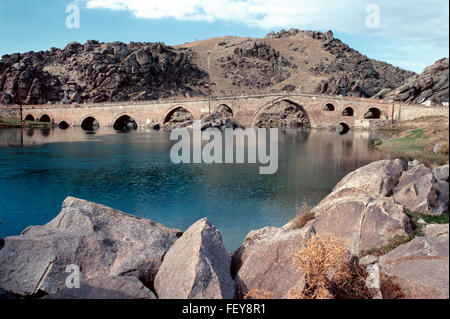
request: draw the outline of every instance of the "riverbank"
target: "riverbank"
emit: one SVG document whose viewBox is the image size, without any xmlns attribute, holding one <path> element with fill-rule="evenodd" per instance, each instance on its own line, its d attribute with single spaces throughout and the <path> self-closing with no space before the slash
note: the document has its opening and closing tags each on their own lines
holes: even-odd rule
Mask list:
<svg viewBox="0 0 450 319">
<path fill-rule="evenodd" d="M 449 122 L 448 118 L 438 116 L 424 117 L 409 121 L 399 122 L 385 125 L 377 130 L 390 133 L 394 136 L 383 141 L 377 141 L 371 146 L 380 151 L 397 156 L 401 156 L 416 159 L 423 161 L 428 165 L 436 164 L 440 165 L 449 163 Z"/>
<path fill-rule="evenodd" d="M 1 240 L 0 259 L 0 290 L 16 297 L 41 298 L 149 298 L 207 299 L 226 298 L 363 298 L 448 298 L 449 267 L 448 190 L 449 170 L 448 165 L 431 169 L 420 163 L 398 159 L 376 161 L 351 172 L 338 182 L 332 192 L 310 211 L 312 215 L 305 224 L 291 222 L 281 227 L 267 227 L 249 232 L 241 246 L 232 255 L 224 248 L 220 231 L 204 217 L 188 227 L 184 232 L 98 204 L 71 197 L 66 198 L 58 215 L 46 225 L 29 227 L 18 236 L 10 236 Z M 67 268 L 69 264 L 71 271 L 80 273 L 80 289 L 72 289 L 66 286 Z M 305 256 L 314 260 L 313 264 L 305 263 Z"/>
<path fill-rule="evenodd" d="M 51 124 L 53 123 L 44 122 L 28 121 L 24 121 L 23 123 L 18 119 L 12 118 L 8 118 L 0 117 L 0 128 L 18 128 L 22 127 L 25 128 L 49 128 L 55 125 Z"/>
</svg>

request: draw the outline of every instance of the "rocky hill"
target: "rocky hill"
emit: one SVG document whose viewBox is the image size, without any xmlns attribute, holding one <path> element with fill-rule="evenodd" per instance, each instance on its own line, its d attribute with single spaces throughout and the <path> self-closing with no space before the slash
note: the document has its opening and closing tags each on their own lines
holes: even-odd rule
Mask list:
<svg viewBox="0 0 450 319">
<path fill-rule="evenodd" d="M 51 102 L 58 102 L 67 103 L 88 101 L 97 102 L 112 101 L 143 100 L 166 98 L 173 95 L 198 95 L 204 93 L 197 88 L 202 88 L 207 82 L 208 76 L 206 72 L 200 69 L 192 62 L 195 54 L 192 50 L 170 47 L 160 43 L 136 43 L 124 44 L 119 42 L 109 43 L 100 43 L 96 41 L 89 41 L 85 44 L 71 43 L 61 50 L 55 49 L 43 52 L 30 52 L 23 54 L 16 54 L 3 56 L 0 62 L 0 97 L 3 104 L 13 103 L 40 104 Z"/>
<path fill-rule="evenodd" d="M 85 44 L 71 43 L 62 49 L 6 55 L 0 61 L 0 104 L 20 103 L 31 104 L 143 100 L 208 95 L 208 85 L 213 95 L 265 93 L 289 91 L 370 97 L 398 86 L 417 74 L 366 57 L 334 37 L 331 31 L 325 33 L 292 29 L 269 34 L 263 39 L 232 37 L 215 38 L 172 47 L 159 43 L 101 43 L 89 40 Z"/>
<path fill-rule="evenodd" d="M 407 82 L 394 90 L 390 89 L 385 89 L 379 92 L 375 97 L 378 98 L 386 98 L 392 100 L 393 94 L 395 101 L 407 103 L 416 103 L 420 104 L 429 102 L 431 104 L 438 105 L 444 102 L 448 102 L 449 96 L 449 58 L 444 58 L 437 61 L 432 65 L 424 69 L 424 71 L 419 75 L 414 75 L 406 81 Z"/>
</svg>

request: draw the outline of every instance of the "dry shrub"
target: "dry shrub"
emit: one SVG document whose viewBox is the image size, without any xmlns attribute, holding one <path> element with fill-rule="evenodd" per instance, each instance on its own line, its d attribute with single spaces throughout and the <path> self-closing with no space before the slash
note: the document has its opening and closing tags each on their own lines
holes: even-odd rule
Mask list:
<svg viewBox="0 0 450 319">
<path fill-rule="evenodd" d="M 245 293 L 244 299 L 269 299 L 273 298 L 274 294 L 270 292 L 265 290 L 252 289 L 254 290 L 250 290 L 246 295 Z"/>
<path fill-rule="evenodd" d="M 449 144 L 445 144 L 443 145 L 442 146 L 440 152 L 441 154 L 445 155 L 449 154 Z"/>
<path fill-rule="evenodd" d="M 313 219 L 314 219 L 315 215 L 311 211 L 312 207 L 309 203 L 305 202 L 303 202 L 301 206 L 298 210 L 298 215 L 291 221 L 290 225 L 290 229 L 299 229 L 305 226 L 307 222 L 308 222 Z"/>
<path fill-rule="evenodd" d="M 395 283 L 394 278 L 395 277 L 391 276 L 382 275 L 381 278 L 380 288 L 382 292 L 383 296 L 383 299 L 401 299 L 405 298 L 403 291 L 397 283 Z"/>
<path fill-rule="evenodd" d="M 351 276 L 351 269 L 348 257 L 348 250 L 345 242 L 328 234 L 317 235 L 310 239 L 305 240 L 305 246 L 300 249 L 294 256 L 293 263 L 298 272 L 305 275 L 305 283 L 304 287 L 293 287 L 290 292 L 290 297 L 297 299 L 328 299 L 336 297 L 336 287 L 342 286 Z"/>
<path fill-rule="evenodd" d="M 370 299 L 374 296 L 369 289 L 366 284 L 366 279 L 368 275 L 364 268 L 361 268 L 356 260 L 350 264 L 350 274 L 349 278 L 341 283 L 338 288 L 338 292 L 335 297 L 339 299 Z"/>
</svg>

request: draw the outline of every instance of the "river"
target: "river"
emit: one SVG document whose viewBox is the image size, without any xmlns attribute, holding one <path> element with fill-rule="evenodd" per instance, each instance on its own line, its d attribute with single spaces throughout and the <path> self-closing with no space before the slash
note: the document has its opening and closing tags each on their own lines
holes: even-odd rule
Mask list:
<svg viewBox="0 0 450 319">
<path fill-rule="evenodd" d="M 18 234 L 29 225 L 43 225 L 59 213 L 62 201 L 69 195 L 100 203 L 140 217 L 151 219 L 165 225 L 183 230 L 200 218 L 207 217 L 221 232 L 225 246 L 230 252 L 238 248 L 249 231 L 269 226 L 280 226 L 292 219 L 304 201 L 316 204 L 331 191 L 334 185 L 349 172 L 373 161 L 389 157 L 368 148 L 373 138 L 369 132 L 352 132 L 342 135 L 329 131 L 279 130 L 279 146 L 278 171 L 272 175 L 259 175 L 259 164 L 173 164 L 169 156 L 170 150 L 175 141 L 170 141 L 168 132 L 141 129 L 128 133 L 117 133 L 110 129 L 102 128 L 94 134 L 88 134 L 79 128 L 57 129 L 47 130 L 0 129 L 0 237 Z"/>
</svg>

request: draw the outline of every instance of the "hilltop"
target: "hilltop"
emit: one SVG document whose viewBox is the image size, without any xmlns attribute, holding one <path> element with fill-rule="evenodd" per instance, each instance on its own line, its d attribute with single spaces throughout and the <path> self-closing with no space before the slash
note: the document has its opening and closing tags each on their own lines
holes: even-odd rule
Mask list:
<svg viewBox="0 0 450 319">
<path fill-rule="evenodd" d="M 432 65 L 425 68 L 423 72 L 419 75 L 414 75 L 407 79 L 406 83 L 394 90 L 390 89 L 385 89 L 379 92 L 375 97 L 378 98 L 392 99 L 394 97 L 395 101 L 420 104 L 424 103 L 435 104 L 440 104 L 443 102 L 448 102 L 449 96 L 449 58 L 444 58 L 437 61 Z"/>
<path fill-rule="evenodd" d="M 303 31 L 292 29 L 288 31 L 272 32 L 261 39 L 237 37 L 222 37 L 199 41 L 171 47 L 162 43 L 132 42 L 128 44 L 119 42 L 103 43 L 92 40 L 83 44 L 71 43 L 62 49 L 53 48 L 48 51 L 17 53 L 3 56 L 0 62 L 0 103 L 5 104 L 21 103 L 30 104 L 98 102 L 160 99 L 174 97 L 206 96 L 210 88 L 212 95 L 224 95 L 248 93 L 295 92 L 371 97 L 402 85 L 417 74 L 380 61 L 370 59 L 334 37 L 332 32 Z"/>
</svg>

